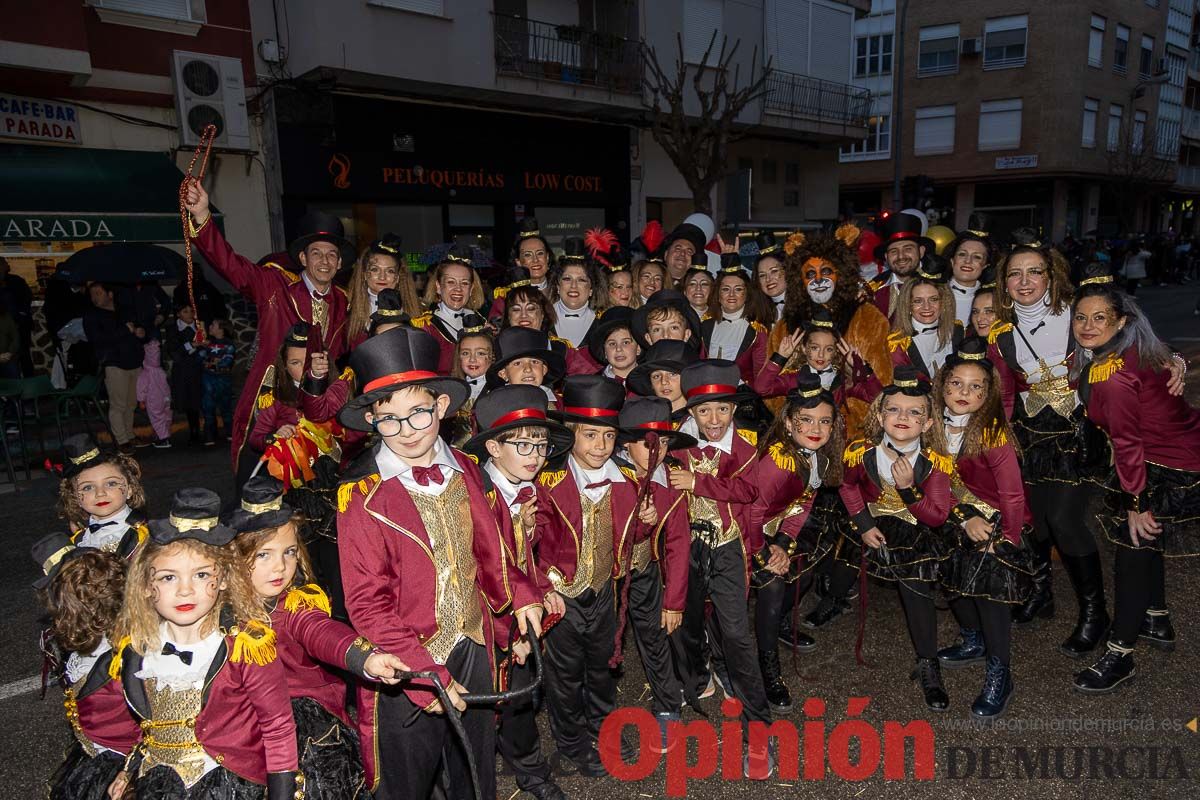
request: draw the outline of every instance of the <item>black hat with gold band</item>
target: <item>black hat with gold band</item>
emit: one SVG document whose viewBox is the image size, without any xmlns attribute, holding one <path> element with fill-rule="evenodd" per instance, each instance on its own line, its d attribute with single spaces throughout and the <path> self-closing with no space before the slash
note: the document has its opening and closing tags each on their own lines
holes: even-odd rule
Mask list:
<svg viewBox="0 0 1200 800">
<path fill-rule="evenodd" d="M 488 328 L 485 320 L 477 314 L 469 313 L 462 318 L 462 327 L 457 338 L 457 342 L 460 343 L 465 339 L 473 336 L 485 336 L 491 339 L 490 329 Z"/>
<path fill-rule="evenodd" d="M 587 249 L 583 238 L 579 237 L 568 237 L 563 242 L 563 253 L 558 259 L 560 268 L 572 264 L 577 264 L 581 265 L 586 263 L 588 259 Z"/>
<path fill-rule="evenodd" d="M 984 268 L 980 276 L 979 283 L 977 291 L 987 291 L 994 290 L 997 285 L 997 272 L 995 266 L 989 266 Z"/>
<path fill-rule="evenodd" d="M 837 405 L 832 393 L 823 387 L 819 375 L 806 365 L 797 372 L 796 379 L 796 386 L 787 393 L 786 398 L 788 405 L 807 409 L 814 408 L 823 403 L 827 403 L 834 408 L 835 416 Z"/>
<path fill-rule="evenodd" d="M 826 331 L 832 334 L 836 337 L 836 329 L 832 314 L 825 306 L 816 306 L 810 318 L 804 321 L 802 324 L 805 334 L 811 333 L 817 331 Z"/>
<path fill-rule="evenodd" d="M 1083 278 L 1078 282 L 1079 289 L 1088 286 L 1111 284 L 1115 281 L 1110 265 L 1111 262 L 1097 262 L 1089 263 L 1083 270 Z"/>
<path fill-rule="evenodd" d="M 931 253 L 927 253 L 926 257 L 920 260 L 916 269 L 915 275 L 925 280 L 940 283 L 948 282 L 950 276 L 945 259 Z"/>
<path fill-rule="evenodd" d="M 988 344 L 986 338 L 977 336 L 970 336 L 963 339 L 956 349 L 954 353 L 947 357 L 943 366 L 947 371 L 963 364 L 972 364 L 977 365 L 990 373 L 994 365 L 987 356 Z"/>
<path fill-rule="evenodd" d="M 894 368 L 892 383 L 884 388 L 882 394 L 887 395 L 902 394 L 912 397 L 928 396 L 933 390 L 928 376 L 917 368 L 910 365 L 899 365 Z"/>
<path fill-rule="evenodd" d="M 119 454 L 114 450 L 99 446 L 89 434 L 81 433 L 68 438 L 63 442 L 64 460 L 61 477 L 69 479 L 90 468 L 115 461 Z"/>
<path fill-rule="evenodd" d="M 239 534 L 284 526 L 290 519 L 294 513 L 292 508 L 283 502 L 284 487 L 281 481 L 271 475 L 257 475 L 249 480 L 243 487 L 238 506 L 224 515 L 221 522 Z"/>
<path fill-rule="evenodd" d="M 398 292 L 392 289 L 384 289 L 378 293 L 375 311 L 370 315 L 370 334 L 374 335 L 380 326 L 393 324 L 410 325 L 410 318 L 404 309 L 402 300 Z"/>
<path fill-rule="evenodd" d="M 151 541 L 162 546 L 183 539 L 193 539 L 212 546 L 222 546 L 231 542 L 237 533 L 234 529 L 221 523 L 220 516 L 221 501 L 218 495 L 211 490 L 203 488 L 184 488 L 177 491 L 173 497 L 169 515 L 164 519 L 151 520 L 148 525 Z"/>
<path fill-rule="evenodd" d="M 771 257 L 782 260 L 784 256 L 783 248 L 783 244 L 778 241 L 774 233 L 770 231 L 765 231 L 758 234 L 755 239 L 757 247 L 757 252 L 755 256 L 755 265 L 763 258 Z"/>
<path fill-rule="evenodd" d="M 35 589 L 40 590 L 48 586 L 54 579 L 65 564 L 71 560 L 89 551 L 96 552 L 91 548 L 77 548 L 72 544 L 70 535 L 63 533 L 53 533 L 37 541 L 31 548 L 31 554 L 34 561 L 41 569 L 44 576 L 32 583 Z"/>
</svg>

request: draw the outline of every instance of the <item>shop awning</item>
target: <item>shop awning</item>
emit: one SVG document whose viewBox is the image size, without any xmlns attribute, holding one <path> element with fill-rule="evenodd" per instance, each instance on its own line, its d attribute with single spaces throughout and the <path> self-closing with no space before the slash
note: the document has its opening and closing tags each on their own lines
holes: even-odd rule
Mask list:
<svg viewBox="0 0 1200 800">
<path fill-rule="evenodd" d="M 165 152 L 155 152 L 13 145 L 1 145 L 0 150 L 0 241 L 113 241 L 182 242 L 177 192 L 184 175 Z"/>
</svg>

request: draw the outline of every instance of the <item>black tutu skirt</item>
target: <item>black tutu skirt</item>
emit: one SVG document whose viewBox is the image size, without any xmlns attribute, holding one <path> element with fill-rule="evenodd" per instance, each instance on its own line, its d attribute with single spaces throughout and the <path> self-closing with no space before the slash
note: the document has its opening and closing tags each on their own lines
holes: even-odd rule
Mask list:
<svg viewBox="0 0 1200 800">
<path fill-rule="evenodd" d="M 113 751 L 100 752 L 94 757 L 88 756 L 77 741 L 68 752 L 66 757 L 50 781 L 48 793 L 49 800 L 108 800 L 107 790 L 124 765 L 125 757 Z"/>
<path fill-rule="evenodd" d="M 1152 511 L 1154 518 L 1162 527 L 1162 533 L 1148 544 L 1140 547 L 1160 550 L 1165 557 L 1188 557 L 1200 555 L 1200 473 L 1174 469 L 1146 462 L 1147 500 L 1142 509 Z M 1126 512 L 1123 507 L 1123 494 L 1114 470 L 1105 488 L 1105 511 L 1097 515 L 1097 520 L 1106 537 L 1115 545 L 1134 548 L 1129 535 Z"/>
<path fill-rule="evenodd" d="M 943 564 L 941 584 L 948 595 L 984 599 L 1007 604 L 1021 604 L 1027 600 L 1033 589 L 1034 555 L 1023 541 L 1018 547 L 1002 537 L 990 553 L 970 541 L 959 526 L 947 524 L 945 533 L 959 542 Z M 1025 535 L 1032 535 L 1028 528 Z"/>
<path fill-rule="evenodd" d="M 834 550 L 841 532 L 838 516 L 839 509 L 844 514 L 844 509 L 836 490 L 822 490 L 817 493 L 808 517 L 796 537 L 796 549 L 789 566 L 789 572 L 783 576 L 778 576 L 763 570 L 754 570 L 751 576 L 752 588 L 758 588 L 774 580 L 782 579 L 789 583 L 793 583 L 817 565 Z M 778 534 L 777 539 L 784 540 L 788 538 L 786 534 Z"/>
<path fill-rule="evenodd" d="M 304 791 L 307 800 L 362 800 L 371 796 L 366 787 L 357 734 L 313 699 L 301 697 L 291 701 L 297 732 L 300 771 L 305 775 Z"/>
<path fill-rule="evenodd" d="M 866 547 L 866 567 L 870 576 L 891 581 L 915 581 L 929 583 L 938 581 L 944 564 L 955 548 L 955 540 L 946 534 L 942 528 L 932 528 L 921 523 L 911 524 L 898 517 L 885 515 L 876 518 L 876 524 L 886 540 L 886 546 L 879 548 Z"/>
<path fill-rule="evenodd" d="M 267 787 L 249 781 L 222 767 L 212 769 L 197 781 L 191 788 L 187 789 L 175 770 L 165 765 L 157 765 L 136 781 L 136 800 L 263 800 Z"/>
<path fill-rule="evenodd" d="M 1019 404 L 1012 420 L 1012 427 L 1021 449 L 1021 471 L 1026 484 L 1055 483 L 1078 484 L 1084 477 L 1081 462 L 1081 431 L 1084 421 L 1083 408 L 1077 406 L 1070 419 L 1064 419 L 1048 406 L 1031 418 L 1025 413 L 1023 404 Z"/>
<path fill-rule="evenodd" d="M 295 510 L 303 513 L 308 522 L 305 533 L 306 544 L 311 545 L 315 537 L 336 541 L 336 522 L 337 504 L 336 495 L 339 477 L 339 464 L 329 455 L 321 455 L 312 466 L 315 478 L 304 485 L 288 490 L 285 496 L 286 503 Z"/>
</svg>

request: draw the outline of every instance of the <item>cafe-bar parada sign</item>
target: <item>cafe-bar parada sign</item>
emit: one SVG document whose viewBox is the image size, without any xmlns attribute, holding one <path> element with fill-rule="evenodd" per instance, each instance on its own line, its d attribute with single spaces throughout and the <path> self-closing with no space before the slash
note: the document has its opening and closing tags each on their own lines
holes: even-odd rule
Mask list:
<svg viewBox="0 0 1200 800">
<path fill-rule="evenodd" d="M 76 145 L 82 144 L 81 127 L 77 107 L 70 103 L 11 95 L 0 92 L 0 137 L 6 137 Z"/>
</svg>

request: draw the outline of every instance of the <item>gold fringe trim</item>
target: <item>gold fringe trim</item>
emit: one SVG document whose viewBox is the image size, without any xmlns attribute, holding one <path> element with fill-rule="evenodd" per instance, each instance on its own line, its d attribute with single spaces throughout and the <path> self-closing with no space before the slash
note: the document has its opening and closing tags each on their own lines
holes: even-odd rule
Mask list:
<svg viewBox="0 0 1200 800">
<path fill-rule="evenodd" d="M 559 470 L 557 471 L 544 471 L 538 477 L 539 484 L 547 488 L 551 489 L 558 485 L 566 477 L 566 470 Z"/>
<path fill-rule="evenodd" d="M 767 334 L 768 332 L 765 326 L 764 326 L 759 322 L 753 320 L 750 324 L 752 329 L 763 334 Z"/>
<path fill-rule="evenodd" d="M 751 445 L 757 447 L 758 443 L 758 437 L 756 432 L 750 430 L 746 430 L 738 428 L 736 432 L 741 438 Z"/>
<path fill-rule="evenodd" d="M 866 440 L 859 439 L 849 444 L 844 452 L 843 459 L 846 466 L 852 467 L 860 465 L 868 448 Z"/>
<path fill-rule="evenodd" d="M 795 456 L 784 453 L 784 443 L 781 441 L 774 444 L 769 448 L 768 453 L 774 463 L 782 470 L 790 473 L 795 472 L 796 466 Z"/>
<path fill-rule="evenodd" d="M 355 375 L 353 371 L 350 367 L 346 367 L 341 374 L 338 379 L 342 381 L 352 381 L 355 379 Z"/>
<path fill-rule="evenodd" d="M 636 471 L 631 468 L 622 466 L 618 467 L 624 476 L 631 481 L 636 482 L 637 478 Z"/>
<path fill-rule="evenodd" d="M 149 537 L 149 530 L 147 525 L 143 523 L 138 523 L 135 528 L 138 542 L 138 548 L 146 542 Z"/>
<path fill-rule="evenodd" d="M 431 324 L 432 312 L 427 312 L 423 314 L 413 318 L 410 320 L 411 324 L 414 328 L 424 328 Z"/>
<path fill-rule="evenodd" d="M 121 676 L 124 649 L 131 644 L 131 637 L 127 635 L 122 637 L 113 650 L 113 655 L 108 668 L 108 674 L 111 680 L 118 680 Z"/>
<path fill-rule="evenodd" d="M 934 468 L 948 475 L 953 474 L 954 462 L 952 458 L 927 448 L 925 454 Z"/>
<path fill-rule="evenodd" d="M 996 344 L 1000 335 L 1012 331 L 1013 327 L 1012 323 L 1002 322 L 998 321 L 994 322 L 988 334 L 988 340 L 989 344 Z"/>
<path fill-rule="evenodd" d="M 331 604 L 328 597 L 318 585 L 314 584 L 294 587 L 287 594 L 284 606 L 286 611 L 292 613 L 308 610 L 319 610 L 324 612 L 327 616 L 331 616 Z"/>
<path fill-rule="evenodd" d="M 1090 366 L 1088 377 L 1089 384 L 1093 384 L 1106 381 L 1113 375 L 1124 367 L 1124 359 L 1114 353 L 1098 363 L 1094 363 Z"/>
<path fill-rule="evenodd" d="M 897 331 L 888 334 L 887 345 L 890 353 L 899 350 L 907 350 L 912 341 L 911 337 Z"/>
<path fill-rule="evenodd" d="M 380 482 L 380 478 L 379 474 L 374 474 L 356 482 L 343 483 L 339 486 L 337 494 L 338 511 L 344 513 L 348 507 L 356 487 L 363 496 L 366 496 L 376 484 Z"/>
<path fill-rule="evenodd" d="M 274 404 L 275 400 L 272 392 L 268 391 L 260 395 L 257 400 L 257 405 L 260 410 L 264 410 L 270 407 Z"/>
<path fill-rule="evenodd" d="M 230 659 L 234 663 L 252 663 L 263 667 L 276 659 L 275 634 L 273 630 L 255 621 L 251 621 L 236 634 Z"/>
<path fill-rule="evenodd" d="M 982 437 L 983 446 L 987 449 L 992 449 L 1002 447 L 1008 442 L 1005 431 L 1000 427 L 993 427 L 983 432 Z"/>
</svg>

